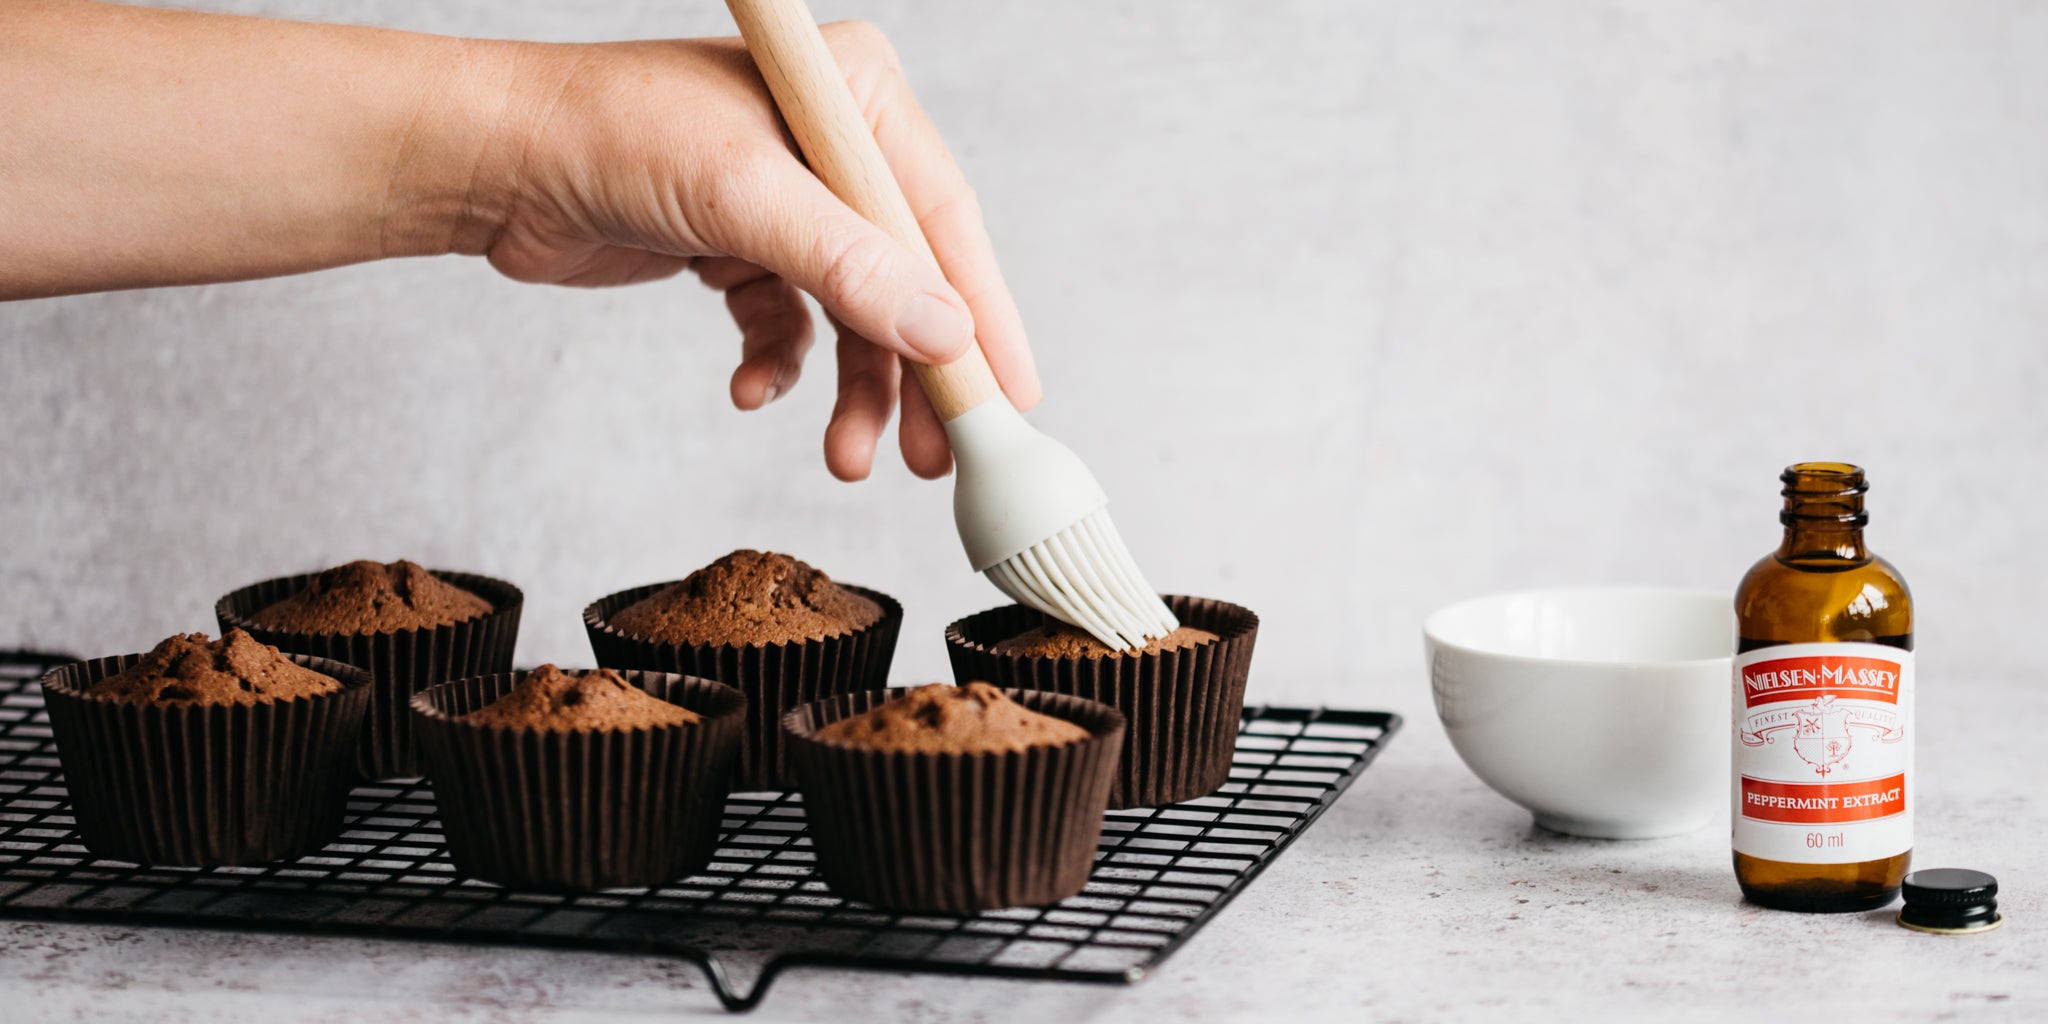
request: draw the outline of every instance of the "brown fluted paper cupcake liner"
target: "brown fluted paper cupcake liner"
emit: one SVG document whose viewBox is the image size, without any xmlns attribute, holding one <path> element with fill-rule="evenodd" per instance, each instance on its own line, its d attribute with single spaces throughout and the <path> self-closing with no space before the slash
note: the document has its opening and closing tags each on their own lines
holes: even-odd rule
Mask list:
<svg viewBox="0 0 2048 1024">
<path fill-rule="evenodd" d="M 1012 690 L 1009 695 L 1027 708 L 1071 721 L 1088 731 L 1089 738 L 1017 752 L 943 753 L 874 750 L 818 739 L 815 731 L 831 722 L 860 714 L 898 695 L 890 690 L 845 694 L 790 711 L 782 718 L 820 870 L 829 886 L 839 895 L 891 910 L 934 913 L 970 913 L 1004 907 L 1046 905 L 1079 893 L 1090 877 L 1124 730 L 1124 716 L 1106 705 L 1059 694 Z"/>
<path fill-rule="evenodd" d="M 407 702 L 413 694 L 440 682 L 511 670 L 523 600 L 521 589 L 508 582 L 480 575 L 432 570 L 435 577 L 478 595 L 492 605 L 492 612 L 469 621 L 433 628 L 372 634 L 312 634 L 261 628 L 248 621 L 256 612 L 304 590 L 317 574 L 304 574 L 256 583 L 223 596 L 215 606 L 221 632 L 240 627 L 259 640 L 287 652 L 308 654 L 356 665 L 371 672 L 375 687 L 368 720 L 356 761 L 356 771 L 369 780 L 418 776 L 420 772 Z"/>
<path fill-rule="evenodd" d="M 1243 709 L 1245 689 L 1259 622 L 1251 610 L 1222 601 L 1174 595 L 1162 595 L 1182 624 L 1215 633 L 1220 639 L 1200 646 L 1149 654 L 1090 658 L 999 655 L 990 650 L 995 644 L 1045 624 L 1044 614 L 1020 605 L 1004 606 L 960 619 L 947 627 L 946 640 L 956 682 L 985 681 L 998 686 L 1069 694 L 1105 703 L 1120 710 L 1129 721 L 1121 764 L 1109 806 L 1118 809 L 1169 804 L 1211 794 L 1227 783 Z"/>
<path fill-rule="evenodd" d="M 840 585 L 878 603 L 884 612 L 875 623 L 840 637 L 763 645 L 688 645 L 663 643 L 635 637 L 608 625 L 611 616 L 671 585 L 673 581 L 634 588 L 607 596 L 586 607 L 583 617 L 598 666 L 675 673 L 717 680 L 736 687 L 745 695 L 749 705 L 742 770 L 736 787 L 743 791 L 792 788 L 794 782 L 780 725 L 780 716 L 792 709 L 835 694 L 885 688 L 903 617 L 902 605 L 886 593 L 848 584 Z"/>
<path fill-rule="evenodd" d="M 341 691 L 253 705 L 173 706 L 118 701 L 86 695 L 87 688 L 143 659 L 138 653 L 65 665 L 42 677 L 42 690 L 76 824 L 83 843 L 95 856 L 143 864 L 208 867 L 256 864 L 316 851 L 340 833 L 353 776 L 350 766 L 373 689 L 370 674 L 358 668 L 318 657 L 291 655 L 291 661 L 342 682 Z"/>
<path fill-rule="evenodd" d="M 422 760 L 435 792 L 451 858 L 466 874 L 510 887 L 562 891 L 651 886 L 701 871 L 709 862 L 719 839 L 721 818 L 739 756 L 746 700 L 736 689 L 708 680 L 667 673 L 624 671 L 619 674 L 642 690 L 704 716 L 694 724 L 583 731 L 476 725 L 456 720 L 513 690 L 528 673 L 497 674 L 436 685 L 411 698 Z"/>
</svg>

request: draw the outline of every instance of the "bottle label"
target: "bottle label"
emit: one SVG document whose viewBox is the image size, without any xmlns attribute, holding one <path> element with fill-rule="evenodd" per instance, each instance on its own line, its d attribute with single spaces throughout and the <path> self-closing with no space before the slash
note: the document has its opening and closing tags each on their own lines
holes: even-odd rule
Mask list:
<svg viewBox="0 0 2048 1024">
<path fill-rule="evenodd" d="M 1912 761 L 1913 657 L 1909 650 L 1869 643 L 1809 643 L 1773 646 L 1741 654 L 1734 659 L 1733 851 L 1768 860 L 1799 863 L 1854 863 L 1892 857 L 1911 849 L 1913 787 L 1910 780 Z"/>
</svg>

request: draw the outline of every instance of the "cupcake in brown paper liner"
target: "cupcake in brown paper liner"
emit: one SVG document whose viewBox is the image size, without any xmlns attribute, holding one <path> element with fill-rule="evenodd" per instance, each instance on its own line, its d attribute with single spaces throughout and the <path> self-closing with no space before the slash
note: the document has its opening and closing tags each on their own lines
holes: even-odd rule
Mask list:
<svg viewBox="0 0 2048 1024">
<path fill-rule="evenodd" d="M 1120 710 L 1128 721 L 1121 764 L 1109 806 L 1118 809 L 1169 804 L 1208 795 L 1228 782 L 1259 619 L 1251 610 L 1224 601 L 1173 595 L 1162 596 L 1183 626 L 1173 636 L 1153 641 L 1141 652 L 1117 653 L 1086 634 L 1021 605 L 1008 605 L 963 618 L 948 625 L 945 636 L 956 680 L 985 679 L 1001 686 L 1068 694 L 1102 702 Z"/>
<path fill-rule="evenodd" d="M 778 720 L 788 710 L 834 694 L 885 687 L 902 620 L 902 605 L 879 591 L 836 582 L 804 562 L 778 553 L 739 549 L 679 581 L 638 587 L 606 596 L 586 607 L 583 618 L 598 665 L 685 674 L 721 681 L 741 690 L 749 704 L 742 772 L 737 787 L 743 790 L 784 789 L 794 785 Z"/>
<path fill-rule="evenodd" d="M 1059 694 L 999 689 L 984 683 L 838 695 L 788 712 L 782 720 L 820 870 L 828 885 L 840 896 L 896 911 L 963 914 L 1005 907 L 1051 904 L 1081 892 L 1092 870 L 1124 729 L 1124 716 L 1104 704 Z"/>
<path fill-rule="evenodd" d="M 426 569 L 407 561 L 383 564 L 361 560 L 321 572 L 273 579 L 245 587 L 220 598 L 214 611 L 222 629 L 239 628 L 282 650 L 328 658 L 366 668 L 375 680 L 369 715 L 355 769 L 371 780 L 420 775 L 407 702 L 412 694 L 439 682 L 511 670 L 524 594 L 510 582 L 479 575 Z"/>
<path fill-rule="evenodd" d="M 450 854 L 459 871 L 514 888 L 572 891 L 651 886 L 702 871 L 713 855 L 741 746 L 746 700 L 736 689 L 708 680 L 668 673 L 602 670 L 566 672 L 549 665 L 529 672 L 503 673 L 439 684 L 411 698 L 422 761 L 435 792 Z"/>
<path fill-rule="evenodd" d="M 255 864 L 315 852 L 341 832 L 352 775 L 351 764 L 373 690 L 370 674 L 351 665 L 301 654 L 285 655 L 243 633 L 232 632 L 215 642 L 198 633 L 170 638 L 151 651 L 59 666 L 43 677 L 41 687 L 78 831 L 86 848 L 96 856 L 141 864 L 206 867 Z"/>
</svg>

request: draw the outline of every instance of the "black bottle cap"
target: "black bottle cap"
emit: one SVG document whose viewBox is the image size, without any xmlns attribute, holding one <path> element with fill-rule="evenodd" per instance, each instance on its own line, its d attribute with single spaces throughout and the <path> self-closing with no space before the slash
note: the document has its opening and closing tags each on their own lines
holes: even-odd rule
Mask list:
<svg viewBox="0 0 2048 1024">
<path fill-rule="evenodd" d="M 1997 880 L 1987 873 L 1965 869 L 1943 868 L 1915 871 L 1905 876 L 1901 890 L 1905 903 L 1898 917 L 1899 924 L 1915 930 L 1946 934 L 1970 933 L 1990 930 L 2003 922 L 1996 905 Z"/>
</svg>

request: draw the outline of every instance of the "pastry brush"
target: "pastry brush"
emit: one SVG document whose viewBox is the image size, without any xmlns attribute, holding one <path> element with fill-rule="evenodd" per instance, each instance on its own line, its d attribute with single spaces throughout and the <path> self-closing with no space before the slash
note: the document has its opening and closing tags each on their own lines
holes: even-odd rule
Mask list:
<svg viewBox="0 0 2048 1024">
<path fill-rule="evenodd" d="M 1134 649 L 1175 629 L 1178 621 L 1144 579 L 1106 512 L 1107 496 L 1075 453 L 1029 425 L 1005 397 L 978 345 L 944 365 L 910 365 L 948 433 L 957 465 L 954 499 L 955 522 L 971 564 L 1011 598 L 1083 629 L 1114 649 Z M 803 0 L 726 0 L 743 37 L 810 168 L 843 202 L 936 266 L 937 262 L 838 66 Z"/>
</svg>

